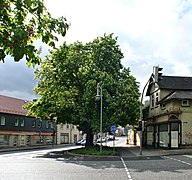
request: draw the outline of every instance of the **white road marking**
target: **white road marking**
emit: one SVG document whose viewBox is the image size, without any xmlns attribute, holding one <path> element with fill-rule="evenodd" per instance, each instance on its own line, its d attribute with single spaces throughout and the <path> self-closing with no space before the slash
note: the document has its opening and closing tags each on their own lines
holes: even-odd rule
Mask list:
<svg viewBox="0 0 192 180">
<path fill-rule="evenodd" d="M 192 155 L 183 155 L 188 158 L 192 158 Z"/>
<path fill-rule="evenodd" d="M 191 166 L 192 166 L 192 164 L 186 162 L 181 160 L 169 157 L 165 156 L 162 157 L 169 159 L 180 162 L 181 163 Z"/>
<path fill-rule="evenodd" d="M 122 157 L 121 156 L 121 160 L 125 169 L 126 172 L 129 180 L 132 180 L 132 178 L 128 169 Z"/>
</svg>

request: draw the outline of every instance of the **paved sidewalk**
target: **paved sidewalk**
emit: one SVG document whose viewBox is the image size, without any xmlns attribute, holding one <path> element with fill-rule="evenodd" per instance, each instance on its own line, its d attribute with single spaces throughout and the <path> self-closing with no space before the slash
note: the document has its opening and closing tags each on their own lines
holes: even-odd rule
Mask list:
<svg viewBox="0 0 192 180">
<path fill-rule="evenodd" d="M 138 157 L 142 157 L 159 156 L 178 155 L 188 154 L 192 154 L 192 146 L 191 148 L 173 149 L 170 150 L 166 149 L 155 149 L 151 147 L 142 147 L 142 155 L 140 155 L 140 147 L 135 145 L 126 144 L 125 141 L 121 141 L 123 142 L 114 148 L 119 152 L 119 154 L 123 157 L 134 158 Z M 50 149 L 63 147 L 70 146 L 76 146 L 73 144 L 64 144 L 60 145 L 53 145 L 55 146 L 50 145 L 46 146 L 27 147 L 23 147 L 5 148 L 0 148 L 0 152 L 17 151 L 30 150 L 35 149 L 33 150 L 44 149 Z"/>
<path fill-rule="evenodd" d="M 70 146 L 75 146 L 75 144 L 62 144 L 60 145 L 48 145 L 36 146 L 20 147 L 11 147 L 5 148 L 7 147 L 0 148 L 0 152 L 4 152 L 17 151 L 32 150 L 48 149 L 60 148 Z"/>
<path fill-rule="evenodd" d="M 125 147 L 117 147 L 117 151 L 119 152 L 122 157 L 142 157 L 159 156 L 177 155 L 190 154 L 192 154 L 192 148 L 175 149 L 169 149 L 171 150 L 165 149 L 156 149 L 149 147 L 142 147 L 142 153 L 140 156 L 140 148 L 141 147 L 132 145 L 128 145 Z"/>
</svg>

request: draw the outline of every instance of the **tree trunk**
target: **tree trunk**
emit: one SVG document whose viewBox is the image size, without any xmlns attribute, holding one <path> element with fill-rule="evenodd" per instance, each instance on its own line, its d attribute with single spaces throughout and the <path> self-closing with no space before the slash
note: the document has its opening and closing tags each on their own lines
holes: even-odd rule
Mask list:
<svg viewBox="0 0 192 180">
<path fill-rule="evenodd" d="M 93 134 L 91 126 L 87 124 L 86 127 L 86 135 L 87 133 L 86 139 L 86 143 L 85 147 L 89 147 L 94 146 L 93 141 Z"/>
</svg>

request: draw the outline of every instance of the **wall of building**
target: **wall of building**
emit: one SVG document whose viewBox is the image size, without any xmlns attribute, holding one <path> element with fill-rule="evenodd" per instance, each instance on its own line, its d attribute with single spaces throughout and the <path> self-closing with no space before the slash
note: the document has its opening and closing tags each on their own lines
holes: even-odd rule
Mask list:
<svg viewBox="0 0 192 180">
<path fill-rule="evenodd" d="M 77 142 L 78 140 L 82 138 L 82 134 L 77 128 L 77 126 L 70 124 L 58 124 L 57 127 L 57 144 L 66 144 L 71 143 L 69 144 Z"/>
<path fill-rule="evenodd" d="M 181 116 L 182 124 L 182 144 L 185 145 L 190 145 L 188 144 L 192 145 L 192 120 L 191 116 L 192 118 L 192 113 L 190 112 L 184 112 L 184 114 L 183 112 Z"/>
<path fill-rule="evenodd" d="M 4 147 L 29 146 L 43 145 L 52 144 L 53 142 L 54 137 L 53 135 L 56 127 L 54 122 L 47 121 L 43 121 L 36 119 L 33 117 L 26 116 L 22 115 L 17 115 L 4 113 L 0 113 L 0 142 L 0 147 Z"/>
</svg>

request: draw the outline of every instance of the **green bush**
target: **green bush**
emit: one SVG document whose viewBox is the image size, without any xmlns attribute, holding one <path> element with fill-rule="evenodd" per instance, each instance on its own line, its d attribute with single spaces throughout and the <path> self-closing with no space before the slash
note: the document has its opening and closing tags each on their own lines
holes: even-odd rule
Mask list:
<svg viewBox="0 0 192 180">
<path fill-rule="evenodd" d="M 117 155 L 117 154 L 116 150 L 114 153 L 113 148 L 109 147 L 107 147 L 103 146 L 102 148 L 102 152 L 100 152 L 100 148 L 99 150 L 98 146 L 92 146 L 94 147 L 90 147 L 78 149 L 72 150 L 71 152 L 76 154 L 91 155 Z"/>
</svg>

